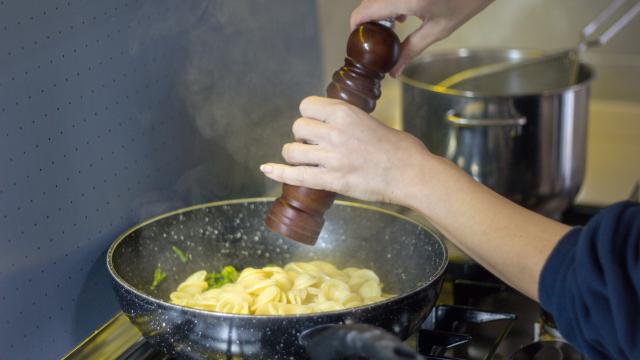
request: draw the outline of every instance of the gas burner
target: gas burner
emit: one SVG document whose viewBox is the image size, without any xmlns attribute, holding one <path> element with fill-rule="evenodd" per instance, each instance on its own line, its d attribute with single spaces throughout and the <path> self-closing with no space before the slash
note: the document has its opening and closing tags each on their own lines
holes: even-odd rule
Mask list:
<svg viewBox="0 0 640 360">
<path fill-rule="evenodd" d="M 484 350 L 485 354 L 484 359 L 493 357 L 501 341 L 509 332 L 517 315 L 510 313 L 491 312 L 470 307 L 450 305 L 437 305 L 419 331 L 417 341 L 417 349 L 419 353 L 433 359 L 448 359 L 448 356 L 470 358 L 471 353 L 479 351 L 479 343 L 475 342 L 473 336 L 468 334 L 469 330 L 489 323 L 498 322 L 502 323 L 502 330 Z"/>
</svg>

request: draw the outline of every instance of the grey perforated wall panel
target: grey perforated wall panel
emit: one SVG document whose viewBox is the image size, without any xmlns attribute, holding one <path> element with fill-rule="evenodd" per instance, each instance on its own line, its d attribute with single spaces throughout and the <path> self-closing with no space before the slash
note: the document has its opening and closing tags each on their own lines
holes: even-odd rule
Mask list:
<svg viewBox="0 0 640 360">
<path fill-rule="evenodd" d="M 104 266 L 104 252 L 117 234 L 144 218 L 186 205 L 226 198 L 261 195 L 273 186 L 256 171 L 261 162 L 279 158 L 280 145 L 289 138 L 290 123 L 296 118 L 298 102 L 307 94 L 320 93 L 322 88 L 314 5 L 312 1 L 286 0 L 254 1 L 153 0 L 76 1 L 0 0 L 0 359 L 40 359 L 60 357 L 118 310 Z"/>
</svg>

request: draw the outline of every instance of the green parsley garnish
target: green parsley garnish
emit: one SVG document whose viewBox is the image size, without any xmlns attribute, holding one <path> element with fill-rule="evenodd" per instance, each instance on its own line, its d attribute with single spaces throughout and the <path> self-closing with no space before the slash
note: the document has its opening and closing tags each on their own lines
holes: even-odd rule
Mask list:
<svg viewBox="0 0 640 360">
<path fill-rule="evenodd" d="M 229 265 L 224 267 L 220 273 L 208 273 L 205 280 L 208 283 L 209 289 L 222 287 L 224 285 L 228 283 L 232 283 L 237 280 L 239 275 L 237 271 L 234 267 Z"/>
<path fill-rule="evenodd" d="M 151 290 L 155 289 L 157 285 L 167 277 L 167 274 L 161 270 L 159 266 L 155 269 L 153 277 L 153 281 L 150 287 Z"/>
<path fill-rule="evenodd" d="M 187 255 L 180 249 L 174 245 L 171 246 L 173 247 L 171 247 L 175 254 L 177 255 L 181 262 L 186 263 L 188 259 Z"/>
</svg>

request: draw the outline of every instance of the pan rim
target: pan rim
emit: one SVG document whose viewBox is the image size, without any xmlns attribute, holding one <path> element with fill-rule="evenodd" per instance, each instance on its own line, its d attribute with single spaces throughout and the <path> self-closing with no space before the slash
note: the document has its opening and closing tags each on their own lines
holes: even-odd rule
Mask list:
<svg viewBox="0 0 640 360">
<path fill-rule="evenodd" d="M 135 231 L 154 222 L 176 215 L 204 208 L 247 203 L 261 203 L 274 201 L 276 197 L 253 197 L 218 201 L 195 205 L 182 208 L 158 215 L 131 227 L 119 235 L 109 247 L 106 256 L 107 268 L 111 277 L 121 286 L 132 293 L 153 303 L 157 303 L 177 310 L 190 312 L 194 314 L 203 314 L 207 316 L 213 316 L 234 319 L 251 319 L 255 320 L 292 319 L 314 318 L 320 316 L 347 316 L 355 312 L 363 311 L 394 302 L 398 302 L 416 293 L 438 281 L 443 276 L 448 264 L 448 249 L 444 242 L 445 236 L 430 224 L 423 224 L 405 216 L 389 210 L 366 204 L 350 201 L 336 200 L 335 204 L 380 212 L 407 221 L 432 234 L 443 251 L 444 260 L 440 266 L 426 282 L 409 291 L 382 301 L 350 308 L 332 311 L 289 315 L 268 315 L 234 314 L 204 310 L 173 304 L 165 300 L 151 296 L 139 290 L 130 284 L 119 275 L 115 269 L 113 262 L 113 255 L 116 249 L 125 238 Z"/>
</svg>

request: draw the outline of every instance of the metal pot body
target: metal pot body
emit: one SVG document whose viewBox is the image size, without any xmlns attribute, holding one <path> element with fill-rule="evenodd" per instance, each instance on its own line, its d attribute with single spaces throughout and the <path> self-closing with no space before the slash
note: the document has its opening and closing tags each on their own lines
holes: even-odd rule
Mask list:
<svg viewBox="0 0 640 360">
<path fill-rule="evenodd" d="M 473 90 L 456 90 L 437 87 L 438 82 L 463 70 L 497 62 L 532 56 L 541 54 L 517 50 L 460 50 L 453 52 L 435 54 L 406 68 L 402 86 L 403 128 L 421 139 L 433 153 L 448 158 L 480 182 L 521 205 L 548 216 L 556 217 L 571 204 L 578 192 L 584 178 L 589 92 L 589 83 L 593 75 L 591 68 L 581 63 L 576 84 L 567 84 L 562 73 L 565 69 L 561 66 L 542 72 L 534 67 L 523 72 L 507 74 L 490 79 L 479 79 L 468 84 Z"/>
<path fill-rule="evenodd" d="M 375 325 L 404 339 L 417 330 L 434 305 L 442 285 L 444 271 L 447 263 L 447 250 L 436 230 L 419 225 L 401 216 L 380 209 L 349 203 L 337 202 L 326 215 L 326 223 L 317 245 L 311 247 L 286 240 L 264 228 L 263 219 L 272 202 L 262 199 L 211 204 L 178 211 L 149 221 L 130 230 L 117 239 L 108 252 L 107 262 L 118 300 L 123 311 L 149 341 L 170 354 L 189 359 L 225 359 L 235 356 L 250 359 L 303 359 L 307 357 L 301 334 L 320 325 L 360 323 Z M 293 316 L 260 316 L 238 315 L 210 312 L 173 305 L 166 301 L 170 292 L 191 273 L 200 269 L 217 270 L 228 263 L 239 268 L 263 266 L 270 263 L 282 265 L 291 261 L 306 261 L 320 259 L 332 262 L 338 267 L 359 266 L 374 269 L 380 276 L 386 291 L 400 295 L 382 302 L 342 311 Z M 150 290 L 149 286 L 154 270 L 159 264 L 168 277 L 156 289 Z M 189 260 L 184 264 L 172 250 L 173 245 L 188 254 Z"/>
</svg>

